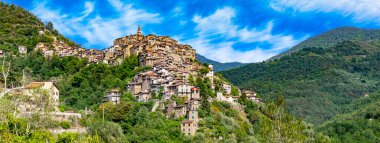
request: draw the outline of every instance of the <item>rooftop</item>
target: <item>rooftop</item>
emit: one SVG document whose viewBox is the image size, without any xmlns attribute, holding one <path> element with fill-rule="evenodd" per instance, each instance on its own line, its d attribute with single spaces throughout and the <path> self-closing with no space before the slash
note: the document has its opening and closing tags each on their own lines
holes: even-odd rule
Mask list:
<svg viewBox="0 0 380 143">
<path fill-rule="evenodd" d="M 44 82 L 33 82 L 25 86 L 25 88 L 29 89 L 41 87 L 43 84 L 44 86 Z"/>
<path fill-rule="evenodd" d="M 193 123 L 195 121 L 191 120 L 185 120 L 181 122 L 182 124 L 187 123 Z"/>
</svg>

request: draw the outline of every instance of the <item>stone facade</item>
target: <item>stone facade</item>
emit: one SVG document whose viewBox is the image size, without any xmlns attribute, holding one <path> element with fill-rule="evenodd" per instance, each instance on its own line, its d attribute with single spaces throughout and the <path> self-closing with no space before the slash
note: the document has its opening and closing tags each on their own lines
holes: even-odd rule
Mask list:
<svg viewBox="0 0 380 143">
<path fill-rule="evenodd" d="M 198 115 L 198 111 L 196 110 L 189 110 L 188 114 L 187 119 L 181 122 L 181 130 L 184 134 L 189 135 L 193 135 L 195 134 L 197 129 L 198 129 L 198 120 L 199 122 Z"/>
<path fill-rule="evenodd" d="M 126 57 L 132 55 L 138 55 L 140 62 L 140 66 L 152 66 L 162 64 L 169 66 L 176 67 L 180 67 L 180 70 L 190 70 L 194 67 L 191 66 L 192 61 L 194 61 L 196 57 L 196 52 L 191 46 L 187 45 L 178 44 L 177 41 L 167 36 L 158 36 L 151 34 L 147 35 L 143 35 L 140 27 L 139 27 L 136 34 L 123 37 L 115 39 L 113 46 L 109 49 L 117 47 L 119 49 L 114 51 L 120 54 L 121 57 Z"/>
<path fill-rule="evenodd" d="M 48 100 L 49 104 L 44 102 L 44 104 L 48 104 L 52 106 L 54 111 L 58 111 L 59 99 L 59 91 L 56 85 L 52 82 L 32 82 L 24 87 L 24 89 L 22 89 L 21 94 L 29 98 L 27 102 L 22 102 L 18 109 L 22 112 L 43 111 L 43 109 L 40 109 L 46 105 L 38 105 L 42 103 L 38 103 L 40 98 L 45 100 L 48 99 L 49 101 Z M 47 97 L 42 97 L 42 96 L 46 96 Z"/>
<path fill-rule="evenodd" d="M 114 104 L 119 104 L 121 99 L 120 98 L 121 94 L 119 90 L 117 89 L 113 89 L 109 91 L 108 91 L 106 96 L 103 97 L 103 102 L 107 102 L 108 101 L 113 103 Z"/>
</svg>

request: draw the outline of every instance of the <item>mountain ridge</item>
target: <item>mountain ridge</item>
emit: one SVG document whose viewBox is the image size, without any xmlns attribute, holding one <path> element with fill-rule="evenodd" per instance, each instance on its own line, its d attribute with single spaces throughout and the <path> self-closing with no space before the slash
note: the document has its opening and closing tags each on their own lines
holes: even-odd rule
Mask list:
<svg viewBox="0 0 380 143">
<path fill-rule="evenodd" d="M 210 64 L 214 66 L 214 69 L 216 72 L 223 71 L 239 67 L 243 66 L 248 64 L 248 63 L 232 62 L 222 63 L 212 60 L 209 59 L 197 53 L 196 56 L 197 60 L 201 62 L 201 63 L 205 63 Z"/>
<path fill-rule="evenodd" d="M 360 41 L 346 41 L 334 46 L 330 48 L 305 48 L 290 55 L 285 56 L 277 60 L 266 62 L 247 65 L 239 68 L 221 72 L 222 75 L 242 89 L 249 89 L 257 92 L 265 98 L 270 99 L 277 95 L 284 95 L 290 110 L 294 113 L 299 115 L 309 122 L 318 124 L 323 122 L 342 112 L 343 108 L 351 103 L 358 98 L 379 88 L 380 74 L 376 72 L 380 67 L 380 60 L 376 60 L 380 57 L 380 50 L 379 41 L 366 42 Z"/>
<path fill-rule="evenodd" d="M 375 40 L 380 40 L 380 29 L 365 29 L 356 27 L 342 26 L 344 27 L 339 27 L 322 33 L 305 40 L 290 49 L 271 58 L 266 61 L 268 61 L 278 59 L 283 57 L 284 56 L 289 55 L 304 48 L 311 47 L 316 47 L 327 48 L 333 46 L 338 43 L 341 42 L 348 40 L 368 41 Z"/>
</svg>

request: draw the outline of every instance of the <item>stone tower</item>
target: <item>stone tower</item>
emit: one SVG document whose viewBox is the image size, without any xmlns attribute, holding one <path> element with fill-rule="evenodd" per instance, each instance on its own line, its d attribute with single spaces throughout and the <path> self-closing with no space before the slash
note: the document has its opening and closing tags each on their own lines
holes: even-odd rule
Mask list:
<svg viewBox="0 0 380 143">
<path fill-rule="evenodd" d="M 196 110 L 190 110 L 188 113 L 188 120 L 192 120 L 196 122 L 197 124 L 198 120 L 198 111 Z"/>
<path fill-rule="evenodd" d="M 137 34 L 140 35 L 142 35 L 142 33 L 140 25 L 139 25 L 137 30 Z"/>
</svg>

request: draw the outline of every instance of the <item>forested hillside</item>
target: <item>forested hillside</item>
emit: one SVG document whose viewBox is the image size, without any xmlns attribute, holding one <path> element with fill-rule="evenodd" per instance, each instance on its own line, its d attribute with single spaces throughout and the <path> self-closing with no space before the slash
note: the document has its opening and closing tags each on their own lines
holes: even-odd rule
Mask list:
<svg viewBox="0 0 380 143">
<path fill-rule="evenodd" d="M 380 87 L 380 55 L 379 41 L 366 42 L 356 41 L 346 41 L 327 49 L 325 48 L 306 48 L 294 53 L 290 56 L 285 56 L 280 59 L 268 62 L 252 64 L 239 68 L 227 71 L 221 72 L 226 78 L 243 89 L 251 89 L 258 92 L 263 98 L 270 99 L 277 95 L 284 95 L 288 105 L 288 109 L 295 114 L 299 115 L 307 121 L 312 123 L 319 124 L 341 113 L 346 113 L 346 107 L 349 107 L 354 101 L 368 93 L 378 90 Z"/>
<path fill-rule="evenodd" d="M 323 48 L 328 48 L 333 46 L 337 44 L 338 43 L 349 40 L 364 41 L 368 42 L 369 41 L 380 40 L 380 30 L 374 29 L 364 29 L 353 27 L 341 27 L 326 32 L 310 38 L 298 44 L 285 52 L 271 58 L 270 60 L 277 59 L 282 57 L 286 55 L 289 55 L 304 48 L 312 47 Z"/>
<path fill-rule="evenodd" d="M 331 138 L 333 142 L 343 143 L 348 142 L 380 142 L 380 92 L 378 91 L 373 93 L 354 102 L 349 108 L 355 110 L 351 112 L 346 114 L 340 115 L 318 127 L 317 130 L 327 135 Z"/>
<path fill-rule="evenodd" d="M 60 40 L 70 45 L 74 45 L 74 42 L 72 42 L 68 39 L 64 37 L 55 30 L 52 23 L 50 22 L 45 23 L 41 22 L 38 18 L 29 12 L 20 7 L 14 5 L 10 5 L 0 2 L 0 50 L 4 50 L 6 52 L 12 52 L 16 54 L 19 46 L 26 46 L 29 51 L 33 50 L 37 43 L 41 42 L 48 43 L 54 42 L 53 36 L 55 36 Z"/>
<path fill-rule="evenodd" d="M 234 62 L 226 63 L 222 63 L 208 59 L 205 57 L 199 54 L 196 55 L 198 61 L 202 62 L 200 63 L 205 63 L 210 64 L 214 66 L 214 70 L 217 72 L 219 71 L 223 71 L 239 67 L 246 65 L 245 63 Z"/>
</svg>

